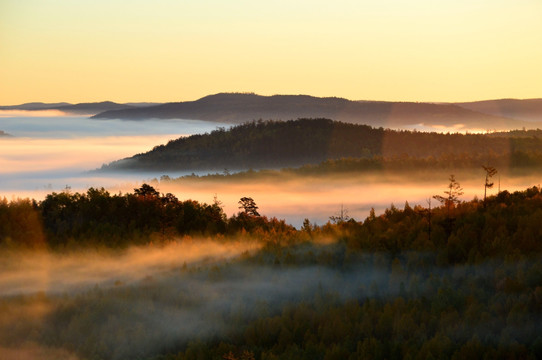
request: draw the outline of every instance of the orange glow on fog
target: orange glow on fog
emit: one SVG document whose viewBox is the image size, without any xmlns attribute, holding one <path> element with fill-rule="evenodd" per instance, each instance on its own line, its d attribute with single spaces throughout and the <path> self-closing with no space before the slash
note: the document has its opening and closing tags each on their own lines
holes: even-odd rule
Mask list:
<svg viewBox="0 0 542 360">
<path fill-rule="evenodd" d="M 69 115 L 69 114 L 59 110 L 52 109 L 50 110 L 0 110 L 0 117 L 59 117 Z"/>
<path fill-rule="evenodd" d="M 78 169 L 82 171 L 89 170 L 99 167 L 104 163 L 116 160 L 149 150 L 158 144 L 164 143 L 173 137 L 177 137 L 181 135 L 153 135 L 151 136 L 128 136 L 96 137 L 69 139 L 17 138 L 8 138 L 0 140 L 0 174 L 28 171 L 37 171 L 70 168 Z"/>
</svg>

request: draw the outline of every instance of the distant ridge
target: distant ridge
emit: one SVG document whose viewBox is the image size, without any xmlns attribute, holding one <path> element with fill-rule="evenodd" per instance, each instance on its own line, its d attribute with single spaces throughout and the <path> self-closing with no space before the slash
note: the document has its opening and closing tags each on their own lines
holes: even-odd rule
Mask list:
<svg viewBox="0 0 542 360">
<path fill-rule="evenodd" d="M 441 104 L 406 102 L 364 101 L 353 101 L 342 98 L 332 97 L 321 98 L 305 95 L 281 95 L 265 96 L 243 93 L 221 93 L 207 96 L 195 101 L 168 103 L 155 106 L 105 111 L 92 117 L 96 119 L 120 119 L 139 120 L 155 118 L 160 119 L 189 119 L 215 121 L 233 124 L 237 124 L 260 119 L 286 120 L 296 118 L 327 118 L 350 123 L 399 128 L 409 127 L 413 128 L 426 126 L 447 127 L 459 129 L 498 130 L 518 129 L 524 127 L 534 127 L 530 122 L 477 112 L 454 104 Z"/>
<path fill-rule="evenodd" d="M 69 114 L 88 115 L 95 119 L 119 119 L 134 120 L 157 119 L 190 119 L 239 124 L 249 121 L 262 119 L 285 120 L 297 118 L 327 118 L 350 123 L 396 128 L 449 131 L 473 131 L 525 129 L 542 128 L 542 99 L 506 99 L 453 103 L 396 102 L 355 100 L 334 97 L 326 97 L 322 98 L 305 95 L 283 95 L 263 96 L 252 93 L 218 93 L 193 101 L 165 103 L 141 102 L 126 103 L 122 104 L 109 101 L 72 104 L 64 102 L 54 103 L 33 102 L 18 105 L 0 106 L 0 110 L 59 110 Z"/>
<path fill-rule="evenodd" d="M 530 121 L 542 121 L 542 99 L 526 99 L 522 100 L 516 99 L 502 99 L 498 100 L 491 100 L 471 102 L 457 103 L 455 104 L 464 108 L 479 112 L 496 116 L 514 118 L 514 119 Z"/>
<path fill-rule="evenodd" d="M 134 103 L 122 104 L 109 101 L 104 101 L 102 102 L 83 103 L 73 104 L 64 102 L 58 103 L 49 103 L 35 102 L 16 105 L 4 106 L 0 106 L 0 110 L 24 110 L 28 111 L 51 110 L 57 110 L 72 114 L 91 115 L 107 111 L 125 109 L 135 109 L 139 107 L 145 107 L 155 105 L 158 103 Z"/>
<path fill-rule="evenodd" d="M 58 110 L 71 113 L 86 114 L 95 114 L 99 112 L 132 108 L 136 108 L 136 107 L 124 104 L 121 104 L 109 101 L 103 101 L 105 102 L 89 103 L 79 103 L 74 105 L 70 105 L 57 107 L 54 109 Z"/>
<path fill-rule="evenodd" d="M 71 105 L 72 104 L 64 102 L 58 103 L 50 103 L 36 102 L 32 102 L 30 103 L 26 103 L 18 105 L 0 106 L 0 110 L 46 110 L 55 109 L 59 107 Z"/>
<path fill-rule="evenodd" d="M 13 136 L 1 130 L 0 131 L 0 137 L 11 137 Z"/>
</svg>

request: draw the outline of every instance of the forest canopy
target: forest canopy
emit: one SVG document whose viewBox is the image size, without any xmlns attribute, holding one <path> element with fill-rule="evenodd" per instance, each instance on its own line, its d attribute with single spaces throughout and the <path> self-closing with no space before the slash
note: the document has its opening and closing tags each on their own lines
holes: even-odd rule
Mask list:
<svg viewBox="0 0 542 360">
<path fill-rule="evenodd" d="M 10 271 L 19 268 L 29 271 L 45 263 L 50 286 L 56 274 L 52 269 L 67 262 L 71 278 L 94 275 L 78 268 L 96 269 L 101 261 L 115 265 L 109 281 L 84 290 L 0 296 L 0 338 L 0 350 L 7 354 L 19 351 L 47 351 L 51 358 L 114 359 L 304 359 L 503 358 L 538 359 L 542 354 L 542 282 L 541 251 L 542 192 L 539 186 L 511 193 L 504 191 L 483 201 L 453 201 L 434 208 L 392 206 L 379 215 L 372 211 L 364 221 L 342 217 L 331 217 L 329 222 L 318 225 L 306 221 L 299 230 L 280 221 L 257 214 L 255 200 L 247 196 L 240 200 L 241 211 L 229 218 L 223 214 L 219 200 L 210 205 L 176 198 L 145 184 L 132 193 L 112 195 L 103 189 L 89 189 L 86 193 L 54 192 L 41 201 L 17 200 L 0 202 L 0 250 L 5 261 L 0 269 L 0 287 L 14 290 Z M 186 263 L 183 244 L 199 244 L 209 252 L 205 238 L 215 238 L 214 247 L 255 241 L 261 245 L 233 259 L 217 259 Z M 116 253 L 115 257 L 98 258 L 89 250 L 99 248 L 125 249 L 138 244 L 136 261 L 129 260 L 130 252 Z M 151 259 L 175 251 L 162 266 L 141 267 Z M 41 250 L 51 249 L 55 260 L 43 261 Z M 128 266 L 128 280 L 118 269 Z"/>
<path fill-rule="evenodd" d="M 440 167 L 445 166 L 451 158 L 457 163 L 483 162 L 494 161 L 501 167 L 534 167 L 542 164 L 542 131 L 538 130 L 483 134 L 447 134 L 410 131 L 399 131 L 345 123 L 324 119 L 300 119 L 287 121 L 258 121 L 235 126 L 229 129 L 221 128 L 206 134 L 194 135 L 169 141 L 166 145 L 157 146 L 148 152 L 102 166 L 101 171 L 126 170 L 171 171 L 221 171 L 225 169 L 238 170 L 296 167 L 347 158 L 364 160 L 387 161 L 406 158 L 414 161 L 437 162 Z"/>
</svg>

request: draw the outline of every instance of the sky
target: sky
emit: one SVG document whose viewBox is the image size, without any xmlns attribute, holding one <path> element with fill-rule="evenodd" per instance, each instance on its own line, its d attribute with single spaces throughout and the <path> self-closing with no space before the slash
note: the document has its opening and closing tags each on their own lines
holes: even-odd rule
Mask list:
<svg viewBox="0 0 542 360">
<path fill-rule="evenodd" d="M 469 101 L 500 98 L 541 98 L 542 91 L 542 1 L 538 0 L 335 0 L 276 0 L 272 1 L 238 0 L 77 0 L 0 0 L 0 104 L 9 105 L 35 101 L 52 102 L 86 102 L 110 100 L 120 102 L 148 101 L 163 102 L 195 100 L 206 95 L 221 92 L 253 92 L 264 95 L 281 94 L 306 94 L 316 96 L 336 96 L 356 100 L 425 101 Z"/>
</svg>

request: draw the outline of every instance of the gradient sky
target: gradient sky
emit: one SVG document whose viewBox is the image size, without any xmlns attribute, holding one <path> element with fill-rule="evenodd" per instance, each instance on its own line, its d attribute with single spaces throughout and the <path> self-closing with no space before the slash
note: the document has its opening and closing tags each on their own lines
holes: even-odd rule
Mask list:
<svg viewBox="0 0 542 360">
<path fill-rule="evenodd" d="M 54 102 L 119 101 L 179 101 L 192 100 L 217 92 L 254 92 L 265 95 L 279 94 L 307 94 L 317 96 L 338 96 L 356 100 L 463 101 L 497 98 L 542 98 L 542 1 L 538 0 L 351 0 L 276 0 L 272 1 L 236 0 L 0 0 L 0 104 L 4 105 L 35 101 Z"/>
</svg>

